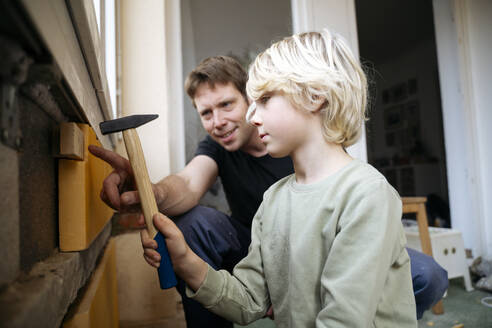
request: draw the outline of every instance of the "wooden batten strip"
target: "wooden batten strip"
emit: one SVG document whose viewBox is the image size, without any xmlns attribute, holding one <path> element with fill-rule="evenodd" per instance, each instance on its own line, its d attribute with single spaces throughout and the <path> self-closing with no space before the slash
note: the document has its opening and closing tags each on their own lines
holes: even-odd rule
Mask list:
<svg viewBox="0 0 492 328">
<path fill-rule="evenodd" d="M 100 145 L 92 128 L 85 124 L 77 124 L 84 135 L 84 150 L 83 161 L 64 159 L 59 160 L 59 225 L 60 251 L 78 251 L 86 249 L 99 233 L 112 216 L 113 210 L 104 204 L 99 197 L 102 184 L 104 179 L 110 172 L 111 168 L 108 164 L 89 153 L 87 145 Z"/>
<path fill-rule="evenodd" d="M 81 294 L 77 298 L 68 313 L 62 326 L 64 328 L 80 328 L 101 327 L 114 328 L 119 327 L 119 323 L 116 267 L 115 242 L 111 238 L 97 267 L 88 283 Z"/>
<path fill-rule="evenodd" d="M 78 160 L 84 160 L 84 134 L 77 124 L 73 122 L 65 122 L 60 125 L 60 134 L 59 138 L 60 142 L 59 152 L 59 156 L 63 158 Z"/>
</svg>

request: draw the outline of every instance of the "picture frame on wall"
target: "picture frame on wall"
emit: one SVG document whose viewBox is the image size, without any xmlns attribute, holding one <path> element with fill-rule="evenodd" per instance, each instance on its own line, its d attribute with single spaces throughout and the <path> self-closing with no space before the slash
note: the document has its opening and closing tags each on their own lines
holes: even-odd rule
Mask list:
<svg viewBox="0 0 492 328">
<path fill-rule="evenodd" d="M 390 133 L 386 133 L 385 138 L 386 146 L 391 147 L 392 147 L 396 146 L 395 137 L 395 133 L 393 132 L 388 132 Z"/>
<path fill-rule="evenodd" d="M 418 85 L 417 80 L 416 78 L 412 78 L 407 81 L 408 89 L 408 93 L 409 95 L 413 95 L 417 94 L 418 90 Z"/>
<path fill-rule="evenodd" d="M 388 89 L 384 89 L 386 90 L 383 90 L 382 95 L 382 102 L 384 105 L 389 104 L 391 100 L 390 95 L 390 91 Z"/>
<path fill-rule="evenodd" d="M 393 131 L 400 128 L 402 126 L 403 120 L 404 119 L 402 115 L 403 114 L 400 105 L 395 105 L 397 106 L 392 106 L 385 109 L 384 112 L 384 126 L 386 131 Z"/>
<path fill-rule="evenodd" d="M 411 101 L 404 104 L 404 114 L 405 118 L 409 123 L 413 123 L 418 124 L 420 115 L 420 111 L 419 106 L 420 108 L 419 102 L 415 100 L 416 101 Z"/>
<path fill-rule="evenodd" d="M 399 102 L 406 99 L 408 95 L 407 83 L 405 82 L 404 82 L 396 85 L 391 88 L 391 95 L 393 102 Z"/>
</svg>

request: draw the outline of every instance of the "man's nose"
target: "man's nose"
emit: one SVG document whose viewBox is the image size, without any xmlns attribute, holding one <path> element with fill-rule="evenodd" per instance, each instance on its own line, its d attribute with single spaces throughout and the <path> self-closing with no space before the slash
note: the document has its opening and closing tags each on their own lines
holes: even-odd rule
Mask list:
<svg viewBox="0 0 492 328">
<path fill-rule="evenodd" d="M 213 117 L 214 127 L 221 127 L 223 126 L 227 123 L 223 114 L 218 111 L 214 111 L 213 113 Z"/>
</svg>

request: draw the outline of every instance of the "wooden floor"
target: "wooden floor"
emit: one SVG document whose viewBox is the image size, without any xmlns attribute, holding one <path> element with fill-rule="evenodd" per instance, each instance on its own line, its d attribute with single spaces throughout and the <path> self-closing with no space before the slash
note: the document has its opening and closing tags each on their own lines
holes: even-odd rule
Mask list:
<svg viewBox="0 0 492 328">
<path fill-rule="evenodd" d="M 183 309 L 181 304 L 179 305 L 177 313 L 175 317 L 170 317 L 158 321 L 146 322 L 132 323 L 124 322 L 120 321 L 120 328 L 186 328 L 186 323 Z"/>
</svg>

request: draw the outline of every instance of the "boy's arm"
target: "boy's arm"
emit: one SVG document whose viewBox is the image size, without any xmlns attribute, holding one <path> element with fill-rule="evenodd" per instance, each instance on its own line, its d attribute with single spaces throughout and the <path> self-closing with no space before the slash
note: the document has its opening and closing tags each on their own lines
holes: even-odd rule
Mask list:
<svg viewBox="0 0 492 328">
<path fill-rule="evenodd" d="M 203 304 L 210 311 L 241 325 L 245 325 L 263 317 L 270 305 L 270 301 L 264 274 L 261 253 L 261 247 L 260 234 L 261 226 L 258 219 L 262 209 L 261 205 L 252 223 L 252 239 L 249 250 L 248 255 L 236 265 L 232 275 L 228 272 L 224 270 L 217 271 L 209 266 L 207 272 L 205 279 L 199 289 L 193 292 L 191 286 L 187 291 L 187 295 Z"/>
<path fill-rule="evenodd" d="M 192 251 L 186 242 L 183 235 L 174 222 L 160 213 L 156 213 L 153 218 L 153 222 L 155 226 L 164 236 L 174 270 L 177 275 L 191 288 L 198 289 L 205 279 L 208 267 L 207 263 L 206 263 Z M 160 264 L 160 256 L 156 251 L 150 253 L 150 250 L 154 250 L 158 247 L 155 243 L 154 245 L 150 245 L 144 249 L 144 256 L 148 263 L 158 268 Z M 159 259 L 154 258 L 154 252 L 159 256 Z"/>
<path fill-rule="evenodd" d="M 401 202 L 398 196 L 386 182 L 382 180 L 370 184 L 370 188 L 347 202 L 339 221 L 339 231 L 334 240 L 322 273 L 321 282 L 322 309 L 318 315 L 316 322 L 317 327 L 369 327 L 374 324 L 377 308 L 381 301 L 390 270 L 394 270 L 393 265 L 409 265 L 408 258 L 404 253 L 404 240 L 402 236 L 401 219 Z M 413 315 L 416 317 L 413 292 L 400 294 L 396 289 L 393 294 L 396 298 L 391 306 L 405 308 L 407 314 L 413 310 Z M 408 287 L 408 282 L 411 290 L 411 277 L 408 271 L 409 282 L 401 281 L 401 285 L 397 289 Z M 401 323 L 401 327 L 408 327 L 408 318 L 403 317 Z"/>
</svg>

